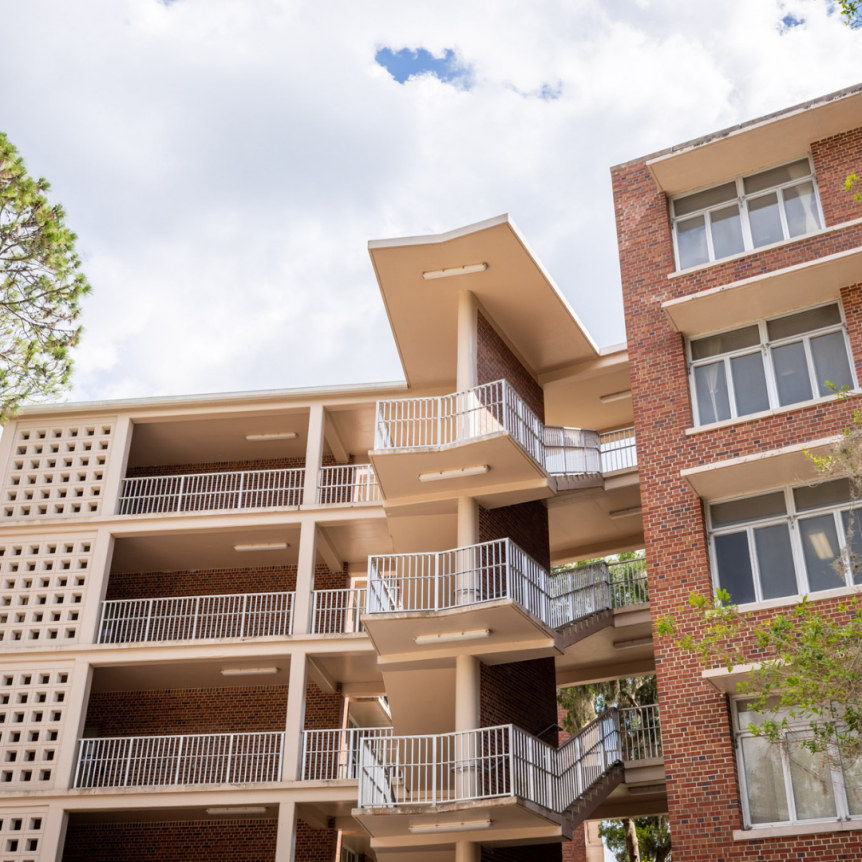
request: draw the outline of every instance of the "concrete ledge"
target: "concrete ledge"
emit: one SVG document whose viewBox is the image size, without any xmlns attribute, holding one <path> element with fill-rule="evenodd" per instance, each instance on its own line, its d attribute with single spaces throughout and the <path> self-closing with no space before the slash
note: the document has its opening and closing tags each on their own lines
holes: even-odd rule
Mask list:
<svg viewBox="0 0 862 862">
<path fill-rule="evenodd" d="M 793 824 L 792 825 L 749 829 L 750 830 L 733 830 L 733 841 L 747 841 L 783 838 L 817 834 L 845 832 L 862 830 L 862 818 L 852 820 L 842 821 L 836 821 L 825 823 Z"/>
</svg>

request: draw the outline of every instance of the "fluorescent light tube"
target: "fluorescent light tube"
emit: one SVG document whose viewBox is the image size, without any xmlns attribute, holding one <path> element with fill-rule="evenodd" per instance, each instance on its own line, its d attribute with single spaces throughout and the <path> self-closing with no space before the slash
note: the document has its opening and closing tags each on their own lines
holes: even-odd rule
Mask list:
<svg viewBox="0 0 862 862">
<path fill-rule="evenodd" d="M 468 477 L 484 474 L 489 472 L 489 465 L 476 465 L 478 466 L 433 472 L 422 473 L 418 475 L 419 482 L 427 482 Z"/>
<path fill-rule="evenodd" d="M 600 396 L 601 403 L 611 403 L 613 402 L 632 398 L 632 390 L 631 389 Z"/>
<path fill-rule="evenodd" d="M 246 807 L 223 807 L 207 808 L 205 812 L 209 815 L 236 814 L 262 814 L 266 813 L 267 808 L 260 806 L 250 806 Z"/>
<path fill-rule="evenodd" d="M 408 827 L 410 832 L 414 834 L 422 834 L 442 832 L 464 832 L 468 831 L 489 829 L 492 824 L 492 820 L 482 820 L 478 821 L 468 821 L 445 823 L 412 824 Z"/>
<path fill-rule="evenodd" d="M 481 272 L 488 270 L 488 263 L 481 263 L 437 270 L 424 272 L 422 274 L 423 279 L 429 280 L 454 276 Z"/>
<path fill-rule="evenodd" d="M 642 507 L 639 506 L 626 509 L 623 509 L 609 512 L 609 517 L 612 519 L 618 519 L 640 515 L 642 514 Z"/>
<path fill-rule="evenodd" d="M 298 436 L 297 432 L 278 432 L 274 433 L 247 434 L 244 438 L 249 441 L 262 441 L 285 440 L 294 439 Z"/>
<path fill-rule="evenodd" d="M 279 667 L 252 667 L 250 668 L 225 668 L 220 671 L 221 675 L 226 676 L 266 675 L 277 674 Z"/>
<path fill-rule="evenodd" d="M 290 547 L 290 543 L 282 542 L 280 543 L 265 543 L 243 544 L 238 544 L 234 546 L 234 550 L 238 552 L 255 551 L 280 550 L 285 550 Z"/>
<path fill-rule="evenodd" d="M 481 639 L 489 637 L 490 633 L 490 629 L 483 629 L 479 630 L 473 630 L 426 635 L 415 636 L 414 641 L 417 645 Z"/>
</svg>

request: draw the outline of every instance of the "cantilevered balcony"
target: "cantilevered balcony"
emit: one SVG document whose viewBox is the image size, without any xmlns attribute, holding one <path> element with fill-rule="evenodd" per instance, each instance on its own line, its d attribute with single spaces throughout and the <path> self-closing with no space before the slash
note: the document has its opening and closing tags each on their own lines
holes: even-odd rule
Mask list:
<svg viewBox="0 0 862 862">
<path fill-rule="evenodd" d="M 645 563 L 637 560 L 618 564 L 597 563 L 553 576 L 510 540 L 503 539 L 437 553 L 370 556 L 368 568 L 368 604 L 365 624 L 381 658 L 414 655 L 458 643 L 479 656 L 499 652 L 512 645 L 536 648 L 557 643 L 559 650 L 613 622 L 613 608 L 643 602 L 646 597 Z"/>
<path fill-rule="evenodd" d="M 271 782 L 281 781 L 284 734 L 275 732 L 97 738 L 79 740 L 74 782 L 74 788 L 125 788 L 151 786 L 214 785 Z"/>
<path fill-rule="evenodd" d="M 634 468 L 637 462 L 632 428 L 603 435 L 588 430 L 544 425 L 505 379 L 466 391 L 440 397 L 378 401 L 374 449 L 371 456 L 386 498 L 392 500 L 446 492 L 471 493 L 479 499 L 502 491 L 494 486 L 506 485 L 506 502 L 516 502 L 530 498 L 528 490 L 543 488 L 562 489 L 601 484 L 603 473 Z"/>
</svg>

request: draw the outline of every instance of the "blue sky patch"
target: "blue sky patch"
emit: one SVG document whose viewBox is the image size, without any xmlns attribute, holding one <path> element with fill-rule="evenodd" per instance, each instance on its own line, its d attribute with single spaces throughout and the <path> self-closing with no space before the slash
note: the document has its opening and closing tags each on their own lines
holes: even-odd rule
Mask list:
<svg viewBox="0 0 862 862">
<path fill-rule="evenodd" d="M 781 34 L 805 23 L 805 20 L 801 18 L 796 18 L 793 14 L 789 13 L 781 19 L 779 29 Z"/>
<path fill-rule="evenodd" d="M 459 62 L 453 50 L 447 48 L 442 57 L 436 57 L 425 49 L 412 50 L 407 48 L 394 52 L 389 48 L 381 48 L 375 55 L 376 62 L 388 71 L 398 83 L 403 84 L 412 77 L 428 73 L 432 74 L 444 82 L 453 82 L 466 83 L 470 70 Z"/>
</svg>

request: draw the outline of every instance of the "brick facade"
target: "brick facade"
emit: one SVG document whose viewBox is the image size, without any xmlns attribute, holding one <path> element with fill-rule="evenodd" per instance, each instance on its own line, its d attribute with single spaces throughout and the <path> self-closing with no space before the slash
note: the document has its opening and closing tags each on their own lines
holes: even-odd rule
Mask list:
<svg viewBox="0 0 862 862">
<path fill-rule="evenodd" d="M 92 823 L 72 813 L 69 819 L 62 858 L 63 862 L 165 862 L 275 862 L 277 823 L 276 819 L 206 820 L 149 822 Z M 334 855 L 325 861 L 332 862 Z M 303 858 L 297 854 L 297 862 Z"/>
<path fill-rule="evenodd" d="M 485 727 L 511 723 L 534 735 L 542 734 L 542 740 L 556 746 L 557 736 L 556 731 L 547 729 L 556 724 L 557 714 L 555 703 L 555 665 L 552 657 L 506 664 L 490 665 L 481 664 L 480 683 L 480 724 Z"/>
<path fill-rule="evenodd" d="M 477 378 L 479 386 L 505 378 L 525 402 L 536 414 L 540 420 L 544 422 L 544 395 L 541 387 L 506 344 L 490 323 L 481 313 L 477 311 Z"/>
<path fill-rule="evenodd" d="M 296 851 L 295 856 L 296 862 L 337 862 L 336 855 L 338 832 L 332 827 L 325 829 L 317 829 L 313 827 L 298 818 L 296 832 Z"/>
<path fill-rule="evenodd" d="M 487 510 L 479 507 L 479 542 L 487 542 L 505 538 L 509 538 L 546 569 L 550 571 L 549 525 L 547 508 L 540 500 L 517 505 Z"/>
<path fill-rule="evenodd" d="M 562 862 L 587 862 L 586 839 L 586 827 L 584 823 L 573 831 L 572 840 L 562 843 Z M 557 724 L 561 729 L 558 734 L 558 744 L 561 746 L 571 738 L 564 728 L 564 720 L 566 716 L 566 711 L 558 702 L 557 707 Z"/>
<path fill-rule="evenodd" d="M 679 474 L 682 469 L 822 438 L 840 432 L 852 417 L 853 405 L 835 401 L 688 436 L 684 431 L 693 424 L 683 341 L 659 307 L 664 301 L 862 245 L 862 225 L 854 225 L 708 267 L 668 280 L 674 266 L 667 200 L 657 189 L 645 163 L 621 166 L 612 171 L 639 457 L 639 466 L 653 619 L 685 606 L 690 591 L 708 592 L 712 589 L 702 503 Z M 735 843 L 730 832 L 743 826 L 727 700 L 702 680 L 698 660 L 681 654 L 670 642 L 655 637 L 655 645 L 674 853 L 690 862 L 723 859 L 783 860 L 790 858 L 832 859 L 857 857 L 862 846 L 862 833 Z M 859 154 L 859 132 L 820 142 L 812 148 L 827 225 L 862 216 L 862 206 L 853 215 L 842 180 Z M 857 371 L 862 361 L 861 290 L 851 286 L 841 292 Z"/>
</svg>

